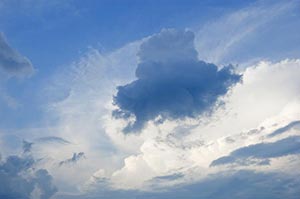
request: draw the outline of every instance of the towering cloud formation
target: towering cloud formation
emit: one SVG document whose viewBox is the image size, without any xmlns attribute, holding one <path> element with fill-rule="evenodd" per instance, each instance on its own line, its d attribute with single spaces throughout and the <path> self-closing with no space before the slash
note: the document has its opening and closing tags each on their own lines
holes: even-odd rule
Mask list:
<svg viewBox="0 0 300 199">
<path fill-rule="evenodd" d="M 2 33 L 0 33 L 0 75 L 2 71 L 2 73 L 4 73 L 9 76 L 19 76 L 17 77 L 23 76 L 27 76 L 33 73 L 33 67 L 30 61 L 25 57 L 21 55 L 8 44 Z"/>
<path fill-rule="evenodd" d="M 240 75 L 234 74 L 231 66 L 225 67 L 219 70 L 216 65 L 197 60 L 197 52 L 194 47 L 194 34 L 190 31 L 178 31 L 171 29 L 167 29 L 151 37 L 141 45 L 138 55 L 140 59 L 136 72 L 137 80 L 123 86 L 119 86 L 117 94 L 114 98 L 114 103 L 120 108 L 113 113 L 115 117 L 127 118 L 131 116 L 135 116 L 135 121 L 124 129 L 125 133 L 140 130 L 148 120 L 152 120 L 160 116 L 162 120 L 167 119 L 176 119 L 188 117 L 195 117 L 200 114 L 211 111 L 220 96 L 226 94 L 229 88 L 240 80 Z"/>
</svg>

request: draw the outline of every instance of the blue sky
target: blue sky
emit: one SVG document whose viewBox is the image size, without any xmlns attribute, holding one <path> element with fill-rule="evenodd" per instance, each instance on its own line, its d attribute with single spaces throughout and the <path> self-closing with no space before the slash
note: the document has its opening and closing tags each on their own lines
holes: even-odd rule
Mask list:
<svg viewBox="0 0 300 199">
<path fill-rule="evenodd" d="M 297 198 L 300 189 L 299 172 L 295 169 L 299 164 L 300 76 L 300 1 L 262 1 L 222 1 L 164 0 L 160 1 L 116 0 L 85 1 L 69 0 L 0 0 L 0 199 L 9 198 L 35 199 L 100 198 L 180 198 Z"/>
</svg>

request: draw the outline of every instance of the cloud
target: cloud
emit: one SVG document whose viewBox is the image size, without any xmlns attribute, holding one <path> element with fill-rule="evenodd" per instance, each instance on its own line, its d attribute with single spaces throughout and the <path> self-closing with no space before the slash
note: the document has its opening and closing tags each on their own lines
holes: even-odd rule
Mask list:
<svg viewBox="0 0 300 199">
<path fill-rule="evenodd" d="M 300 96 L 299 89 L 300 82 L 298 75 L 300 72 L 300 64 L 299 60 L 284 60 L 276 63 L 263 62 L 248 68 L 243 73 L 243 84 L 236 84 L 225 98 L 226 102 L 224 108 L 216 110 L 211 116 L 193 120 L 178 120 L 176 121 L 168 120 L 163 123 L 156 124 L 151 122 L 143 129 L 143 133 L 138 135 L 133 134 L 127 135 L 126 139 L 127 143 L 131 143 L 131 137 L 135 136 L 142 139 L 142 143 L 136 152 L 124 159 L 123 167 L 113 173 L 111 180 L 114 187 L 124 189 L 147 189 L 149 184 L 149 180 L 158 176 L 167 176 L 176 173 L 182 173 L 189 176 L 182 179 L 177 179 L 179 183 L 186 183 L 195 178 L 200 179 L 212 172 L 225 168 L 217 167 L 209 167 L 212 161 L 229 154 L 233 151 L 243 147 L 263 143 L 272 143 L 287 136 L 299 136 L 299 132 L 293 129 L 283 135 L 269 139 L 268 135 L 279 127 L 284 126 L 292 121 L 300 120 Z M 262 167 L 253 165 L 248 167 L 259 167 L 259 169 L 268 168 L 268 170 L 276 169 L 276 171 L 282 171 L 287 172 L 287 165 L 293 170 L 295 164 L 285 156 L 278 158 L 273 158 L 268 167 Z M 268 161 L 264 159 L 258 159 L 256 162 L 247 162 L 247 164 L 268 164 Z M 194 167 L 200 170 L 193 174 L 189 171 Z M 164 187 L 165 184 L 160 184 L 157 186 Z M 117 123 L 113 123 L 109 125 L 117 125 Z M 140 176 L 136 179 L 134 176 Z M 277 123 L 277 127 L 273 125 Z"/>
<path fill-rule="evenodd" d="M 5 74 L 9 77 L 17 76 L 18 77 L 22 77 L 31 75 L 33 73 L 34 69 L 29 59 L 21 55 L 14 49 L 8 44 L 3 34 L 4 33 L 0 33 L 0 74 L 1 72 Z"/>
<path fill-rule="evenodd" d="M 183 177 L 183 175 L 179 173 L 176 173 L 174 174 L 162 176 L 158 176 L 153 179 L 154 180 L 160 181 L 171 180 L 175 180 Z"/>
<path fill-rule="evenodd" d="M 85 156 L 84 152 L 81 152 L 77 153 L 73 153 L 73 154 L 72 158 L 65 160 L 60 162 L 59 165 L 60 166 L 67 164 L 74 164 L 83 158 L 85 158 Z"/>
<path fill-rule="evenodd" d="M 40 193 L 39 196 L 40 199 L 48 199 L 52 197 L 57 191 L 57 189 L 52 183 L 52 176 L 50 175 L 49 174 L 47 170 L 43 169 L 40 169 L 35 173 L 36 177 L 35 179 L 38 186 L 37 186 L 39 190 Z"/>
<path fill-rule="evenodd" d="M 199 52 L 200 59 L 217 64 L 224 64 L 229 63 L 249 66 L 263 59 L 277 61 L 288 58 L 297 58 L 299 50 L 299 39 L 297 35 L 299 31 L 300 24 L 298 8 L 300 2 L 296 0 L 294 1 L 258 1 L 250 6 L 245 8 L 240 9 L 223 16 L 216 20 L 209 21 L 196 32 L 196 40 L 195 45 Z M 282 29 L 283 25 L 286 28 Z M 288 29 L 292 31 L 285 31 Z"/>
<path fill-rule="evenodd" d="M 177 186 L 166 191 L 155 193 L 145 193 L 141 196 L 137 196 L 136 198 L 157 198 L 161 199 L 176 198 L 197 198 L 203 199 L 208 198 L 221 199 L 234 198 L 253 199 L 251 198 L 263 199 L 290 198 L 288 199 L 296 198 L 297 194 L 300 192 L 298 188 L 300 184 L 299 180 L 290 176 L 286 176 L 276 173 L 265 173 L 243 170 L 231 174 L 219 173 L 212 175 L 200 182 L 189 184 L 190 185 Z"/>
<path fill-rule="evenodd" d="M 261 143 L 240 148 L 231 152 L 229 156 L 222 157 L 215 160 L 211 163 L 211 166 L 223 165 L 226 164 L 237 163 L 241 162 L 242 163 L 249 158 L 252 159 L 263 159 L 280 157 L 288 155 L 299 154 L 300 152 L 300 136 L 292 136 L 272 143 Z M 260 164 L 266 162 L 259 162 Z"/>
<path fill-rule="evenodd" d="M 144 42 L 139 53 L 140 63 L 136 72 L 137 81 L 131 77 L 135 63 L 135 48 L 130 52 L 130 48 L 124 49 L 122 55 L 110 56 L 117 53 L 101 54 L 96 51 L 79 60 L 78 64 L 71 69 L 67 68 L 60 80 L 64 79 L 61 83 L 66 89 L 62 89 L 58 99 L 48 107 L 47 118 L 51 118 L 50 114 L 54 113 L 58 128 L 52 132 L 56 136 L 62 136 L 73 144 L 67 145 L 64 140 L 51 137 L 37 140 L 33 147 L 45 148 L 38 151 L 44 157 L 71 163 L 78 159 L 79 153 L 71 154 L 75 151 L 85 151 L 90 158 L 71 167 L 55 167 L 50 162 L 44 162 L 56 172 L 55 180 L 60 181 L 60 188 L 64 191 L 74 191 L 70 187 L 77 187 L 100 167 L 108 175 L 98 175 L 96 181 L 108 182 L 111 174 L 115 177 L 116 188 L 124 181 L 125 188 L 144 188 L 143 181 L 157 181 L 157 188 L 167 181 L 179 181 L 184 183 L 189 183 L 195 179 L 184 177 L 191 174 L 189 168 L 194 167 L 200 170 L 194 177 L 205 176 L 219 167 L 205 168 L 211 161 L 239 148 L 261 142 L 260 138 L 274 129 L 267 127 L 254 134 L 242 134 L 250 129 L 262 129 L 258 125 L 267 118 L 278 114 L 299 92 L 299 61 L 289 60 L 284 63 L 266 63 L 261 66 L 255 66 L 245 72 L 245 83 L 234 87 L 234 95 L 228 99 L 230 105 L 225 114 L 217 114 L 218 119 L 213 118 L 206 123 L 195 123 L 191 125 L 185 121 L 178 121 L 150 124 L 143 130 L 143 135 L 133 135 L 123 136 L 120 132 L 123 123 L 110 118 L 111 97 L 115 90 L 115 84 L 135 87 L 132 90 L 140 86 L 148 78 L 157 79 L 172 76 L 179 67 L 178 63 L 193 63 L 186 68 L 195 68 L 201 64 L 205 67 L 210 64 L 199 61 L 193 45 L 192 34 L 188 31 L 183 31 L 173 36 L 161 39 L 162 33 L 156 35 Z M 233 197 L 240 198 L 247 194 L 257 194 L 252 198 L 292 198 L 292 195 L 299 195 L 299 181 L 294 176 L 290 177 L 263 174 L 251 172 L 247 173 L 240 172 L 235 175 L 226 177 L 218 173 L 212 180 L 206 179 L 193 185 L 186 185 L 177 192 L 178 185 L 166 193 L 141 193 L 137 191 L 130 192 L 115 190 L 110 194 L 98 195 L 94 198 L 118 198 L 122 197 L 133 198 L 216 198 Z M 227 56 L 227 52 L 240 41 L 239 33 L 233 34 L 215 31 L 219 34 L 229 38 L 228 48 L 225 42 L 225 54 L 220 53 L 220 60 Z M 187 113 L 178 113 L 168 107 L 165 118 L 169 119 L 185 117 Z M 41 194 L 40 188 L 34 187 L 30 194 L 39 197 L 48 197 L 50 194 Z M 281 126 L 298 118 L 288 118 L 287 122 L 270 120 Z M 42 171 L 34 175 L 45 178 L 44 182 L 48 182 L 46 173 Z M 229 136 L 234 142 L 225 143 L 223 138 Z M 149 86 L 164 83 L 164 81 L 150 82 Z M 36 183 L 41 187 L 51 187 L 46 183 Z M 192 116 L 202 114 L 199 107 Z M 147 112 L 149 120 L 156 119 L 155 113 L 153 117 Z M 209 35 L 222 41 L 222 37 Z M 52 90 L 51 97 L 59 93 Z M 158 96 L 155 89 L 151 95 Z M 51 143 L 61 143 L 59 147 Z M 223 95 L 217 92 L 215 97 Z M 40 132 L 36 132 L 35 136 L 40 136 Z M 137 82 L 132 84 L 124 85 L 129 82 Z M 183 85 L 176 83 L 176 88 Z M 183 100 L 184 109 L 187 103 Z M 175 112 L 176 116 L 168 116 Z M 257 16 L 258 20 L 264 13 Z M 31 145 L 27 145 L 28 149 L 31 150 Z M 224 50 L 220 44 L 219 50 Z M 178 93 L 176 89 L 170 92 Z M 285 162 L 288 167 L 291 162 Z M 147 116 L 143 121 L 148 122 Z M 167 46 L 173 42 L 174 46 Z M 218 68 L 214 64 L 211 68 Z M 217 75 L 221 71 L 214 71 Z M 272 193 L 276 189 L 276 196 Z M 162 69 L 167 69 L 166 74 Z M 244 27 L 249 28 L 248 23 Z M 152 110 L 160 113 L 159 110 Z"/>
<path fill-rule="evenodd" d="M 176 186 L 166 190 L 153 192 L 148 192 L 132 190 L 104 190 L 92 193 L 88 193 L 81 195 L 63 195 L 56 198 L 62 199 L 102 199 L 113 198 L 111 199 L 120 198 L 129 199 L 133 198 L 138 199 L 168 199 L 172 198 L 181 199 L 185 198 L 194 199 L 208 199 L 206 198 L 221 199 L 237 198 L 248 199 L 279 199 L 283 198 L 290 199 L 296 199 L 300 193 L 299 187 L 300 183 L 299 178 L 295 178 L 290 175 L 283 175 L 280 173 L 271 173 L 256 172 L 248 170 L 243 170 L 235 172 L 233 171 L 225 172 L 220 172 L 216 174 L 208 176 L 206 179 L 199 182 Z"/>
<path fill-rule="evenodd" d="M 23 140 L 23 152 L 25 153 L 29 153 L 31 151 L 32 147 L 32 146 L 34 143 L 26 141 L 27 140 Z"/>
<path fill-rule="evenodd" d="M 8 199 L 12 198 L 25 199 L 48 199 L 52 196 L 57 192 L 57 188 L 52 184 L 52 178 L 49 174 L 47 170 L 43 169 L 35 169 L 35 160 L 30 156 L 24 156 L 22 157 L 13 155 L 15 156 L 8 156 L 4 161 L 0 163 L 0 199 Z"/>
<path fill-rule="evenodd" d="M 54 136 L 46 136 L 48 137 L 43 137 L 36 139 L 36 142 L 41 143 L 51 143 L 66 144 L 70 144 L 70 142 L 60 137 Z"/>
<path fill-rule="evenodd" d="M 138 53 L 140 60 L 136 70 L 136 80 L 126 85 L 118 87 L 118 91 L 114 99 L 114 103 L 120 108 L 113 112 L 113 116 L 125 118 L 131 115 L 135 117 L 134 123 L 127 126 L 124 130 L 125 133 L 142 129 L 146 122 L 154 119 L 160 116 L 161 120 L 170 119 L 179 119 L 187 117 L 193 118 L 210 111 L 216 104 L 219 97 L 227 93 L 230 87 L 240 80 L 240 75 L 234 74 L 231 66 L 224 67 L 220 70 L 215 64 L 206 63 L 197 59 L 197 52 L 194 47 L 194 34 L 190 31 L 179 31 L 171 29 L 166 29 L 151 37 L 142 44 Z"/>
<path fill-rule="evenodd" d="M 296 127 L 299 127 L 300 126 L 300 122 L 298 119 L 297 121 L 293 121 L 288 124 L 287 125 L 276 130 L 269 135 L 267 136 L 271 137 L 279 135 Z"/>
<path fill-rule="evenodd" d="M 122 135 L 121 130 L 127 124 L 120 120 L 111 118 L 111 97 L 115 91 L 115 85 L 123 85 L 134 80 L 134 72 L 137 65 L 135 56 L 139 45 L 133 47 L 127 46 L 112 53 L 102 54 L 96 50 L 92 50 L 69 69 L 58 79 L 61 90 L 50 90 L 55 94 L 60 92 L 64 93 L 66 86 L 69 94 L 49 105 L 52 115 L 59 119 L 58 126 L 52 135 L 64 137 L 77 147 L 68 150 L 55 147 L 45 148 L 47 152 L 55 150 L 52 157 L 61 160 L 70 159 L 74 151 L 84 151 L 89 158 L 71 167 L 55 167 L 51 173 L 60 184 L 59 188 L 69 192 L 70 187 L 78 187 L 96 171 L 102 169 L 107 174 L 104 181 L 112 183 L 113 188 L 136 189 L 145 189 L 145 183 L 158 176 L 171 176 L 175 173 L 183 173 L 184 177 L 172 180 L 187 183 L 193 181 L 185 177 L 189 172 L 190 167 L 195 167 L 200 170 L 193 177 L 202 178 L 220 167 L 207 168 L 212 161 L 228 154 L 232 151 L 245 146 L 262 142 L 260 137 L 273 131 L 272 124 L 276 123 L 282 127 L 292 121 L 299 119 L 299 103 L 290 107 L 295 114 L 291 114 L 290 110 L 287 115 L 276 120 L 270 117 L 276 116 L 299 95 L 299 60 L 285 60 L 277 63 L 263 62 L 247 69 L 243 75 L 243 84 L 235 85 L 226 100 L 225 111 L 219 110 L 206 122 L 189 124 L 190 120 L 182 121 L 166 121 L 162 123 L 150 123 L 143 130 L 142 134 Z M 270 119 L 270 125 L 262 125 L 266 128 L 255 134 L 242 134 L 252 129 L 261 129 L 261 122 Z M 94 178 L 95 183 L 98 189 L 102 188 L 102 178 Z M 287 166 L 291 168 L 292 163 L 287 160 L 279 170 L 285 170 Z M 235 139 L 233 143 L 225 143 L 226 136 Z M 165 180 L 160 180 L 156 187 L 164 187 Z M 165 63 L 171 59 L 158 58 Z M 274 168 L 273 159 L 268 168 Z"/>
</svg>

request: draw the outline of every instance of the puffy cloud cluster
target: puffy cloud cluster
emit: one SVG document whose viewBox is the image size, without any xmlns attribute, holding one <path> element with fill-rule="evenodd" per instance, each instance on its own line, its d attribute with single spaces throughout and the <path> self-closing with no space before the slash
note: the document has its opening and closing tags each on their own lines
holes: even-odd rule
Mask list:
<svg viewBox="0 0 300 199">
<path fill-rule="evenodd" d="M 57 192 L 57 188 L 52 184 L 52 177 L 47 170 L 43 169 L 35 169 L 35 161 L 31 156 L 27 156 L 27 155 L 22 157 L 18 156 L 10 156 L 0 163 L 0 198 L 3 199 L 17 198 L 20 199 L 48 199 L 52 196 Z"/>
<path fill-rule="evenodd" d="M 240 75 L 234 73 L 231 66 L 224 67 L 220 69 L 215 65 L 198 60 L 197 56 L 197 52 L 194 47 L 194 34 L 190 31 L 179 31 L 171 29 L 167 29 L 151 37 L 141 44 L 138 54 L 140 61 L 136 70 L 136 80 L 126 85 L 118 87 L 118 91 L 114 99 L 114 103 L 120 108 L 114 112 L 114 116 L 126 118 L 132 115 L 135 117 L 134 123 L 128 125 L 124 130 L 125 133 L 141 130 L 147 121 L 153 120 L 160 116 L 161 121 L 168 119 L 179 119 L 189 117 L 194 118 L 204 113 L 210 112 L 216 104 L 219 97 L 227 93 L 230 87 L 240 81 Z"/>
</svg>

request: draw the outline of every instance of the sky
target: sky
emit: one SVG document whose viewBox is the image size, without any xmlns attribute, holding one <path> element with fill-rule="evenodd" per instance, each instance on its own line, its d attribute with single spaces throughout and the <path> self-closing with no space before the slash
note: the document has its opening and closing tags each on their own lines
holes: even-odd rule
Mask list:
<svg viewBox="0 0 300 199">
<path fill-rule="evenodd" d="M 256 1 L 218 0 L 208 1 L 184 0 L 83 0 L 0 0 L 0 199 L 153 199 L 235 198 L 248 199 L 296 199 L 300 194 L 300 80 L 300 1 L 260 0 Z"/>
</svg>

